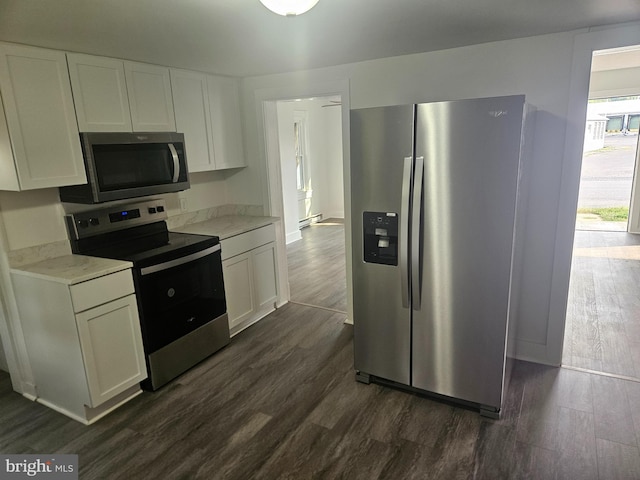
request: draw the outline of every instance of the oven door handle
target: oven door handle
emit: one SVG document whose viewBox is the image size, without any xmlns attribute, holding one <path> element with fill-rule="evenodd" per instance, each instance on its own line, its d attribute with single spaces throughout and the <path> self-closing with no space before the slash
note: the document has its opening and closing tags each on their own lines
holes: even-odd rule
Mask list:
<svg viewBox="0 0 640 480">
<path fill-rule="evenodd" d="M 177 183 L 178 179 L 179 179 L 180 169 L 180 164 L 178 155 L 174 145 L 170 143 L 168 145 L 173 161 L 173 166 L 174 164 L 172 183 Z"/>
<path fill-rule="evenodd" d="M 204 250 L 179 258 L 151 266 L 141 268 L 140 272 L 142 276 L 151 274 L 178 266 L 207 256 L 221 250 L 221 245 L 217 244 Z"/>
</svg>

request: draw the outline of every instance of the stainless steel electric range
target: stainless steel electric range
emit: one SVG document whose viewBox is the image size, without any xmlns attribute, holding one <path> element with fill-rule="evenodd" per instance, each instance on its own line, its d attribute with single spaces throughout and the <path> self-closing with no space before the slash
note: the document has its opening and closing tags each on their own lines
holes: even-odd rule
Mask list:
<svg viewBox="0 0 640 480">
<path fill-rule="evenodd" d="M 150 200 L 122 205 L 65 215 L 73 252 L 78 254 L 131 261 L 149 378 L 141 384 L 146 390 L 155 390 L 228 344 L 230 340 L 221 259 L 221 247 L 218 237 L 169 232 L 166 223 L 166 207 L 163 200 Z"/>
</svg>

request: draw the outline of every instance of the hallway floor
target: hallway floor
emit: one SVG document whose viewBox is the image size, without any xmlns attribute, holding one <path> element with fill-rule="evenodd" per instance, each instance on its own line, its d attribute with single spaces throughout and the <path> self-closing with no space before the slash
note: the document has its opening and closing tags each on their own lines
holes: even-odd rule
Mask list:
<svg viewBox="0 0 640 480">
<path fill-rule="evenodd" d="M 582 368 L 640 380 L 640 236 L 622 232 L 576 231 L 563 354 L 563 365 Z"/>
<path fill-rule="evenodd" d="M 343 220 L 328 219 L 301 229 L 302 239 L 287 246 L 287 255 L 291 302 L 323 307 L 343 312 L 347 311 L 345 260 L 345 230 Z"/>
</svg>

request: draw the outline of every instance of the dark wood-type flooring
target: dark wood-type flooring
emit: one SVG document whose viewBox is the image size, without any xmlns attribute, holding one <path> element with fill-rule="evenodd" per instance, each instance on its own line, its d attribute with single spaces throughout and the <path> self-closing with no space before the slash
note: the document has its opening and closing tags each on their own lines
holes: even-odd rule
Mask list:
<svg viewBox="0 0 640 480">
<path fill-rule="evenodd" d="M 571 366 L 640 379 L 640 236 L 622 232 L 576 231 L 573 257 L 563 355 L 563 364 Z"/>
<path fill-rule="evenodd" d="M 344 314 L 291 302 L 236 336 L 230 345 L 153 394 L 146 392 L 90 427 L 84 426 L 11 391 L 8 375 L 0 373 L 0 453 L 78 453 L 81 479 L 403 479 L 640 479 L 640 383 L 563 368 L 554 368 L 518 361 L 500 420 L 485 419 L 475 412 L 377 385 L 356 383 L 352 363 L 352 326 L 344 324 Z"/>
<path fill-rule="evenodd" d="M 342 219 L 329 219 L 323 222 L 314 224 L 301 230 L 302 239 L 287 246 L 287 255 L 290 290 L 290 299 L 294 302 L 333 309 L 343 312 L 347 312 L 345 260 L 345 248 L 344 225 Z"/>
</svg>

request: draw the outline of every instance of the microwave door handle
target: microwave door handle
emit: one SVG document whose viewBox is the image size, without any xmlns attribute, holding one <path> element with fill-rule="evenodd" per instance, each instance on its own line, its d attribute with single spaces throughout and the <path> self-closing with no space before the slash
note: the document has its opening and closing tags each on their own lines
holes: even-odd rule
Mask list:
<svg viewBox="0 0 640 480">
<path fill-rule="evenodd" d="M 175 183 L 178 181 L 180 172 L 180 167 L 179 158 L 176 150 L 173 144 L 169 143 L 168 146 L 169 150 L 170 150 L 174 165 L 172 182 Z"/>
</svg>

